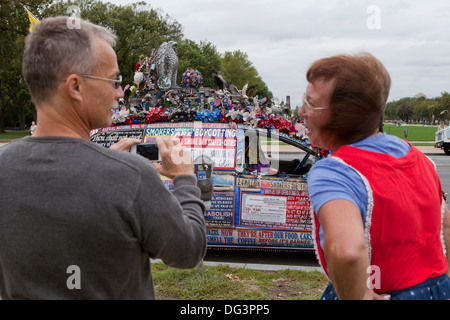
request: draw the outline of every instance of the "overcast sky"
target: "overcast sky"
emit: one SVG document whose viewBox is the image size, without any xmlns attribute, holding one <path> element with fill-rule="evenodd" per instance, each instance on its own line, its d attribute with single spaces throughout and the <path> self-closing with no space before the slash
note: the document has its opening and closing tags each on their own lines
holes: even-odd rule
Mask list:
<svg viewBox="0 0 450 320">
<path fill-rule="evenodd" d="M 382 0 L 378 1 L 362 0 L 319 0 L 315 1 L 297 0 L 231 0 L 223 1 L 201 0 L 146 0 L 153 9 L 159 8 L 182 25 L 185 37 L 198 43 L 205 40 L 214 44 L 219 52 L 240 50 L 247 53 L 249 58 L 268 87 L 279 100 L 285 100 L 287 95 L 291 96 L 292 109 L 301 104 L 301 97 L 306 87 L 305 74 L 311 63 L 320 58 L 341 53 L 354 53 L 365 51 L 372 53 L 387 67 L 392 79 L 392 85 L 389 101 L 424 93 L 429 98 L 440 96 L 442 92 L 450 90 L 450 0 Z M 123 5 L 135 2 L 131 0 L 109 0 L 109 2 Z"/>
</svg>

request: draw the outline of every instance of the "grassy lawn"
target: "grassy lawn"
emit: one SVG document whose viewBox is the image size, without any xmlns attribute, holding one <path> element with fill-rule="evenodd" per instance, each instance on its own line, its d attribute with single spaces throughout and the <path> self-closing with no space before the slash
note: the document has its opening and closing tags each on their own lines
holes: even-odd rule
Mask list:
<svg viewBox="0 0 450 320">
<path fill-rule="evenodd" d="M 29 131 L 27 130 L 20 131 L 12 130 L 6 130 L 6 133 L 0 134 L 0 142 L 9 142 L 16 139 L 22 138 L 29 135 Z"/>
<path fill-rule="evenodd" d="M 398 126 L 391 124 L 384 124 L 384 131 L 388 134 L 396 136 L 404 139 L 404 130 L 408 130 L 408 134 L 407 141 L 435 141 L 435 134 L 437 131 L 437 126 L 420 126 L 416 125 L 412 126 Z"/>
<path fill-rule="evenodd" d="M 162 300 L 295 300 L 319 300 L 328 282 L 326 276 L 318 271 L 308 272 L 294 270 L 264 271 L 241 268 L 234 268 L 224 265 L 210 267 L 205 265 L 203 274 L 196 269 L 184 270 L 168 267 L 162 263 L 152 263 L 152 269 L 157 299 Z"/>
<path fill-rule="evenodd" d="M 413 145 L 418 146 L 434 146 L 435 134 L 437 130 L 437 126 L 423 126 L 419 125 L 403 126 L 398 126 L 391 124 L 384 124 L 384 131 L 388 134 L 396 136 L 402 139 L 405 139 L 404 130 L 408 130 L 408 134 L 407 141 L 414 141 Z M 260 136 L 261 143 L 266 144 L 268 140 L 266 137 Z M 279 141 L 279 145 L 287 145 L 286 143 Z"/>
<path fill-rule="evenodd" d="M 424 141 L 422 142 L 412 143 L 417 146 L 433 146 L 435 139 L 435 134 L 437 130 L 437 126 L 424 126 L 418 125 L 402 126 L 398 126 L 391 124 L 384 124 L 384 131 L 388 134 L 396 136 L 400 138 L 405 139 L 404 130 L 408 130 L 408 135 L 407 140 L 410 141 Z M 267 143 L 268 139 L 264 136 L 260 136 L 261 144 Z M 280 145 L 287 144 L 280 141 L 279 143 Z"/>
</svg>

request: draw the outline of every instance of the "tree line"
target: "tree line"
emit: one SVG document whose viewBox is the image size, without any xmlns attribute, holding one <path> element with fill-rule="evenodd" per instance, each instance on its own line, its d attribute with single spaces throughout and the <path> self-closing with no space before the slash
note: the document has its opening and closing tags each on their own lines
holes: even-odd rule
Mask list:
<svg viewBox="0 0 450 320">
<path fill-rule="evenodd" d="M 430 99 L 421 94 L 420 94 L 415 97 L 406 97 L 398 100 L 387 102 L 384 115 L 386 120 L 408 123 L 418 123 L 422 124 L 435 125 L 442 121 L 443 121 L 448 125 L 450 116 L 449 114 L 450 110 L 450 94 L 446 92 L 443 92 L 440 97 L 432 98 Z M 297 106 L 293 111 L 293 115 L 297 118 L 301 118 L 298 114 L 301 107 Z"/>
<path fill-rule="evenodd" d="M 179 61 L 178 75 L 177 79 L 182 79 L 182 73 L 191 67 L 203 73 L 203 86 L 214 88 L 214 81 L 210 74 L 211 69 L 219 71 L 226 80 L 232 82 L 240 90 L 248 80 L 250 85 L 257 86 L 256 94 L 262 96 L 273 97 L 272 93 L 260 76 L 245 52 L 238 50 L 231 52 L 219 53 L 212 42 L 204 41 L 197 43 L 184 37 L 182 25 L 174 19 L 159 9 L 155 9 L 143 1 L 123 6 L 95 0 L 1 0 L 0 7 L 0 133 L 5 133 L 5 127 L 11 127 L 23 130 L 36 118 L 36 112 L 21 74 L 21 64 L 25 38 L 29 32 L 29 20 L 24 5 L 39 19 L 60 15 L 70 16 L 70 6 L 76 6 L 81 18 L 106 27 L 114 31 L 117 37 L 116 51 L 118 63 L 124 80 L 122 84 L 133 84 L 135 65 L 144 56 L 148 56 L 164 42 L 169 41 L 177 41 Z"/>
<path fill-rule="evenodd" d="M 447 92 L 443 92 L 440 97 L 432 98 L 427 98 L 421 94 L 411 98 L 408 97 L 386 103 L 385 120 L 400 120 L 406 123 L 417 123 L 434 125 L 442 121 L 448 123 L 450 108 L 450 94 Z"/>
</svg>

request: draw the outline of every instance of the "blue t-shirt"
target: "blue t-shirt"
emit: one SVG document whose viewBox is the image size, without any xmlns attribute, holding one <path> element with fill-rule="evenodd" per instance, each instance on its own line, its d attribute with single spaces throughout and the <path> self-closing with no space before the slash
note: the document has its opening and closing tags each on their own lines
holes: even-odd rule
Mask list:
<svg viewBox="0 0 450 320">
<path fill-rule="evenodd" d="M 366 222 L 368 194 L 364 182 L 357 172 L 352 168 L 332 158 L 325 158 L 313 165 L 308 175 L 308 190 L 313 208 L 317 214 L 320 208 L 329 201 L 339 199 L 344 199 L 350 201 L 356 205 L 361 213 L 364 224 Z M 399 158 L 404 156 L 410 151 L 410 145 L 405 141 L 395 136 L 389 135 L 383 133 L 378 135 L 369 137 L 360 141 L 350 145 L 356 147 L 369 151 L 387 154 Z M 323 244 L 323 237 L 322 230 L 319 231 L 322 246 Z"/>
</svg>

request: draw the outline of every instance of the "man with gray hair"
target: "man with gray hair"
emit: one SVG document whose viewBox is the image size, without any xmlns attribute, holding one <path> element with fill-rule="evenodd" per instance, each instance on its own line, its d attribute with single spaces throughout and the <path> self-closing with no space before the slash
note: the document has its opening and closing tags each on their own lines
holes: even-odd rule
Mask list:
<svg viewBox="0 0 450 320">
<path fill-rule="evenodd" d="M 89 141 L 90 130 L 111 125 L 113 108 L 117 106 L 117 99 L 123 96 L 117 59 L 114 51 L 115 35 L 107 29 L 80 19 L 79 28 L 67 28 L 68 16 L 43 19 L 26 38 L 23 59 L 23 74 L 37 111 L 37 128 L 33 136 L 14 141 L 0 149 L 0 169 L 2 176 L 0 183 L 0 289 L 1 299 L 155 299 L 155 295 L 149 258 L 159 258 L 172 267 L 192 268 L 202 261 L 206 251 L 204 208 L 196 182 L 193 164 L 187 161 L 177 141 L 163 140 L 158 142 L 163 163 L 154 165 L 144 158 L 130 153 L 101 147 Z M 169 192 L 160 179 L 161 174 L 173 179 L 174 190 Z M 117 149 L 125 150 L 138 141 L 126 140 Z"/>
</svg>

